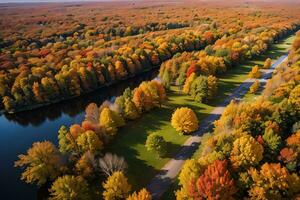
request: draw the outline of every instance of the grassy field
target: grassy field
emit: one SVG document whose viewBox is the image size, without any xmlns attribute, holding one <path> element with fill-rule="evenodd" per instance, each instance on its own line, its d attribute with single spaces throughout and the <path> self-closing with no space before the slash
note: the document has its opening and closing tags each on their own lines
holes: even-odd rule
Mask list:
<svg viewBox="0 0 300 200">
<path fill-rule="evenodd" d="M 245 80 L 252 66 L 257 64 L 261 66 L 267 57 L 274 59 L 278 58 L 281 54 L 287 53 L 287 49 L 291 43 L 293 38 L 292 36 L 275 45 L 268 51 L 266 55 L 261 56 L 243 64 L 238 67 L 231 69 L 225 74 L 219 77 L 219 92 L 214 101 L 212 101 L 208 104 L 196 103 L 188 96 L 181 94 L 177 87 L 172 87 L 168 94 L 168 100 L 162 108 L 158 108 L 149 112 L 144 114 L 141 118 L 135 121 L 126 123 L 126 126 L 120 129 L 116 138 L 107 149 L 107 151 L 115 153 L 124 157 L 129 165 L 128 173 L 129 181 L 134 187 L 145 186 L 157 172 L 180 148 L 189 136 L 181 136 L 170 126 L 170 119 L 173 112 L 177 107 L 187 106 L 193 109 L 196 113 L 200 122 L 212 111 L 214 107 L 224 100 L 231 92 L 235 88 Z M 168 153 L 165 158 L 159 158 L 152 152 L 147 151 L 144 145 L 148 134 L 155 133 L 163 136 L 168 143 Z M 169 199 L 171 192 L 163 199 Z"/>
</svg>

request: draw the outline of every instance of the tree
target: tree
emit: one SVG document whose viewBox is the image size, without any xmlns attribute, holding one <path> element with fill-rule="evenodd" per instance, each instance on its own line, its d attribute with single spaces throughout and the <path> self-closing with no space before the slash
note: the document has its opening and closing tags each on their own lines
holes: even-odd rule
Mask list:
<svg viewBox="0 0 300 200">
<path fill-rule="evenodd" d="M 51 198 L 49 199 L 54 200 L 60 200 L 64 199 L 73 200 L 83 200 L 90 199 L 87 181 L 82 178 L 83 177 L 78 176 L 76 177 L 72 175 L 65 175 L 61 177 L 60 177 L 56 180 L 54 182 L 49 190 Z"/>
<path fill-rule="evenodd" d="M 87 151 L 89 151 L 94 154 L 99 154 L 101 150 L 103 147 L 103 142 L 100 140 L 98 136 L 94 131 L 88 130 L 79 136 L 76 141 L 81 153 L 83 153 Z"/>
<path fill-rule="evenodd" d="M 117 156 L 116 154 L 106 153 L 103 157 L 99 159 L 99 166 L 101 170 L 105 175 L 110 176 L 115 172 L 119 171 L 124 173 L 127 168 L 128 167 L 126 162 L 124 158 L 122 157 Z"/>
<path fill-rule="evenodd" d="M 139 118 L 140 114 L 139 114 L 138 110 L 135 105 L 130 99 L 126 99 L 124 105 L 124 114 L 125 118 L 132 120 Z"/>
<path fill-rule="evenodd" d="M 60 175 L 63 169 L 62 160 L 60 153 L 57 149 L 51 142 L 46 141 L 44 142 L 37 142 L 33 143 L 32 147 L 27 151 L 27 155 L 19 155 L 19 160 L 15 162 L 15 167 L 26 167 L 24 172 L 22 174 L 21 179 L 28 183 L 36 183 L 37 185 L 41 185 L 45 184 L 49 180 L 53 181 Z"/>
<path fill-rule="evenodd" d="M 79 150 L 76 141 L 76 139 L 65 126 L 61 126 L 61 127 L 58 132 L 59 147 L 59 151 L 62 153 L 70 153 L 74 152 L 79 153 Z"/>
<path fill-rule="evenodd" d="M 300 178 L 295 174 L 290 174 L 285 167 L 281 167 L 280 163 L 266 163 L 261 166 L 260 172 L 256 169 L 252 168 L 249 171 L 249 173 L 253 182 L 249 191 L 249 196 L 253 199 L 291 199 L 292 196 L 300 191 Z"/>
<path fill-rule="evenodd" d="M 95 124 L 98 124 L 99 122 L 99 109 L 97 105 L 98 104 L 92 103 L 91 103 L 86 107 L 85 112 L 85 120 L 89 121 Z"/>
<path fill-rule="evenodd" d="M 152 197 L 150 193 L 144 188 L 142 189 L 138 192 L 139 193 L 135 192 L 126 199 L 127 200 L 152 200 Z"/>
<path fill-rule="evenodd" d="M 166 152 L 166 142 L 163 137 L 154 133 L 149 135 L 148 136 L 145 145 L 148 151 L 155 151 L 158 155 L 159 157 L 163 156 Z"/>
<path fill-rule="evenodd" d="M 76 163 L 75 166 L 76 173 L 81 176 L 85 178 L 92 178 L 95 176 L 96 162 L 94 155 L 89 151 L 88 151 L 84 153 Z"/>
<path fill-rule="evenodd" d="M 194 199 L 204 199 L 213 200 L 230 199 L 234 199 L 233 197 L 236 192 L 237 191 L 233 180 L 227 168 L 227 162 L 225 159 L 224 161 L 216 160 L 215 162 L 208 166 L 203 175 L 200 176 L 197 180 L 192 182 L 190 186 L 190 196 Z"/>
<path fill-rule="evenodd" d="M 107 134 L 110 136 L 112 136 L 116 134 L 117 130 L 117 128 L 122 126 L 126 124 L 125 123 L 122 117 L 118 114 L 108 108 L 108 107 L 104 107 L 106 108 L 103 108 L 100 114 L 100 125 L 104 127 L 105 129 L 106 134 Z"/>
<path fill-rule="evenodd" d="M 194 80 L 196 79 L 197 75 L 194 73 L 192 73 L 186 80 L 183 87 L 183 93 L 188 94 L 190 93 L 190 88 Z"/>
<path fill-rule="evenodd" d="M 181 189 L 176 191 L 176 195 L 177 199 L 188 199 L 189 195 L 189 189 L 191 182 L 197 178 L 204 172 L 204 168 L 194 159 L 189 159 L 191 160 L 186 160 L 181 170 L 178 178 L 179 180 L 179 185 L 183 186 L 182 187 Z"/>
<path fill-rule="evenodd" d="M 257 79 L 251 86 L 249 90 L 250 95 L 251 94 L 255 94 L 258 90 L 260 86 L 260 83 Z"/>
<path fill-rule="evenodd" d="M 233 142 L 233 147 L 231 153 L 230 159 L 232 163 L 232 164 L 235 168 L 253 166 L 251 165 L 256 165 L 262 160 L 263 156 L 263 149 L 262 145 L 257 142 L 253 137 L 249 135 L 245 135 L 237 139 Z"/>
<path fill-rule="evenodd" d="M 271 67 L 272 61 L 270 58 L 267 58 L 264 63 L 263 69 L 264 68 L 265 69 L 269 69 Z"/>
<path fill-rule="evenodd" d="M 172 127 L 176 129 L 176 131 L 177 131 L 182 134 L 188 134 L 194 131 L 195 131 L 199 128 L 198 124 L 198 120 L 196 114 L 191 109 L 186 107 L 181 107 L 183 108 L 177 108 L 173 114 L 172 113 L 171 123 Z"/>
<path fill-rule="evenodd" d="M 190 94 L 194 100 L 201 103 L 207 101 L 208 95 L 208 84 L 207 77 L 199 75 L 193 82 L 190 88 Z"/>
<path fill-rule="evenodd" d="M 110 175 L 104 184 L 103 182 L 103 187 L 105 191 L 103 192 L 103 196 L 105 200 L 111 200 L 124 199 L 128 197 L 131 190 L 131 186 L 128 182 L 126 177 L 125 176 L 122 172 L 116 171 L 118 172 L 114 172 L 111 176 Z"/>
<path fill-rule="evenodd" d="M 207 98 L 211 100 L 213 99 L 217 92 L 218 88 L 217 82 L 217 78 L 214 76 L 210 76 L 212 75 L 208 76 L 207 80 L 208 88 L 208 94 Z"/>
<path fill-rule="evenodd" d="M 250 73 L 249 74 L 249 78 L 260 78 L 262 74 L 261 73 L 260 69 L 259 69 L 258 65 L 255 65 L 252 69 Z"/>
</svg>

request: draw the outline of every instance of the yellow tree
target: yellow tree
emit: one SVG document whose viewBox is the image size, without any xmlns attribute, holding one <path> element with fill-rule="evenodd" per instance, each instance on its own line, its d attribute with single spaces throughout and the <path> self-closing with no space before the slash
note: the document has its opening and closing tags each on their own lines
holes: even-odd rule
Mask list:
<svg viewBox="0 0 300 200">
<path fill-rule="evenodd" d="M 270 58 L 267 58 L 264 63 L 263 69 L 264 68 L 265 69 L 269 69 L 271 67 L 272 61 Z"/>
<path fill-rule="evenodd" d="M 171 125 L 179 132 L 182 134 L 187 134 L 197 130 L 198 128 L 198 120 L 196 114 L 191 109 L 186 107 L 181 107 L 183 108 L 177 108 L 173 114 L 172 115 L 171 121 Z"/>
<path fill-rule="evenodd" d="M 251 94 L 255 94 L 259 88 L 260 87 L 260 83 L 257 79 L 251 86 L 249 89 L 249 93 Z"/>
<path fill-rule="evenodd" d="M 54 182 L 49 191 L 50 191 L 50 200 L 60 200 L 64 199 L 73 200 L 88 200 L 90 199 L 88 187 L 88 184 L 86 180 L 79 176 L 75 177 L 76 176 L 67 175 L 63 175 L 65 176 L 60 177 Z"/>
<path fill-rule="evenodd" d="M 259 65 L 255 65 L 252 69 L 250 73 L 249 74 L 249 78 L 260 78 L 261 76 L 261 72 L 258 66 Z"/>
<path fill-rule="evenodd" d="M 213 99 L 215 95 L 217 92 L 218 87 L 217 84 L 217 78 L 214 76 L 210 76 L 212 75 L 208 76 L 207 80 L 208 82 L 207 81 L 208 85 L 208 99 Z"/>
<path fill-rule="evenodd" d="M 48 180 L 52 181 L 56 179 L 61 173 L 62 167 L 62 160 L 58 150 L 51 142 L 46 141 L 44 142 L 37 142 L 33 143 L 32 147 L 28 150 L 26 155 L 19 155 L 19 160 L 15 162 L 15 167 L 26 167 L 24 172 L 22 174 L 21 179 L 28 183 L 35 183 L 38 185 L 44 185 Z"/>
<path fill-rule="evenodd" d="M 116 134 L 117 130 L 117 128 L 122 126 L 126 124 L 125 123 L 122 117 L 118 114 L 111 110 L 107 107 L 106 107 L 104 108 L 103 108 L 100 114 L 100 125 L 104 127 L 107 134 L 111 136 Z"/>
<path fill-rule="evenodd" d="M 193 82 L 197 77 L 198 76 L 194 73 L 192 73 L 186 80 L 184 85 L 183 88 L 183 93 L 188 94 L 189 94 L 190 88 Z"/>
<path fill-rule="evenodd" d="M 103 196 L 105 200 L 111 200 L 124 199 L 128 197 L 131 190 L 131 186 L 128 182 L 127 179 L 123 173 L 119 171 L 116 172 L 114 172 L 111 176 L 110 175 L 104 184 L 103 182 L 103 187 L 105 191 L 103 192 Z"/>
<path fill-rule="evenodd" d="M 79 136 L 76 141 L 79 148 L 82 153 L 88 151 L 89 151 L 92 153 L 99 153 L 100 151 L 103 147 L 103 143 L 99 138 L 97 134 L 93 131 L 92 130 L 88 130 Z"/>
<path fill-rule="evenodd" d="M 182 187 L 182 188 L 176 191 L 176 195 L 177 199 L 187 199 L 189 196 L 189 187 L 191 183 L 191 181 L 196 179 L 198 177 L 203 173 L 204 169 L 195 159 L 191 159 L 186 161 L 185 162 L 178 177 L 179 181 L 179 185 L 183 186 Z"/>
<path fill-rule="evenodd" d="M 144 188 L 142 189 L 138 192 L 139 193 L 135 192 L 126 199 L 128 200 L 152 200 L 152 197 L 150 193 Z"/>
<path fill-rule="evenodd" d="M 261 144 L 256 141 L 253 137 L 249 135 L 246 135 L 239 138 L 234 141 L 233 146 L 231 153 L 230 159 L 232 163 L 233 167 L 237 168 L 240 167 L 245 167 L 252 166 L 257 164 L 262 160 L 263 156 L 263 148 Z"/>
</svg>

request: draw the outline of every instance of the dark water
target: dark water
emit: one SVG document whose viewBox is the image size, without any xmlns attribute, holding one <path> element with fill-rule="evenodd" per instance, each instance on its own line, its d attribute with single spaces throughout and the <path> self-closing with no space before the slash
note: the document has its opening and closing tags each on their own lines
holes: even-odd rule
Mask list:
<svg viewBox="0 0 300 200">
<path fill-rule="evenodd" d="M 70 124 L 81 122 L 84 116 L 84 109 L 89 103 L 94 102 L 99 105 L 103 102 L 121 94 L 128 87 L 135 88 L 142 80 L 152 80 L 158 73 L 154 70 L 140 76 L 120 83 L 111 87 L 102 89 L 78 98 L 56 104 L 31 111 L 28 111 L 12 115 L 5 114 L 0 116 L 0 199 L 7 200 L 23 200 L 40 199 L 38 193 L 37 187 L 34 185 L 30 185 L 20 181 L 21 170 L 17 168 L 14 168 L 14 162 L 19 154 L 24 154 L 33 142 L 47 140 L 57 144 L 57 132 L 61 125 L 72 125 Z"/>
</svg>

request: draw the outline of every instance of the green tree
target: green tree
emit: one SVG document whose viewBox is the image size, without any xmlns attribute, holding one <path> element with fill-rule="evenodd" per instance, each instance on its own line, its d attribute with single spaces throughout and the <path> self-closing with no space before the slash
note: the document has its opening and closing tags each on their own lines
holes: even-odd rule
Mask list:
<svg viewBox="0 0 300 200">
<path fill-rule="evenodd" d="M 163 137 L 154 133 L 149 135 L 148 136 L 145 145 L 148 151 L 155 151 L 158 155 L 160 157 L 166 154 L 166 148 L 167 144 Z"/>
</svg>

